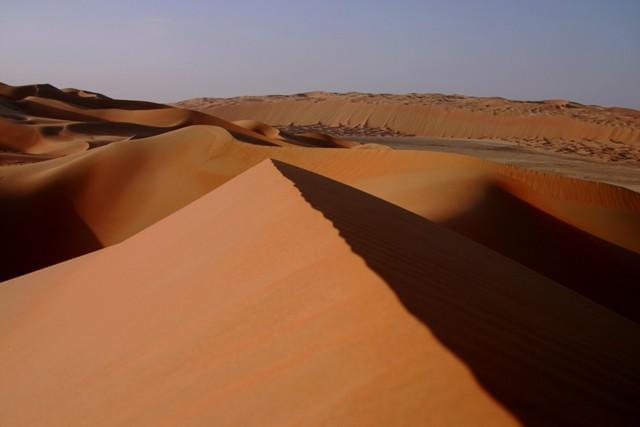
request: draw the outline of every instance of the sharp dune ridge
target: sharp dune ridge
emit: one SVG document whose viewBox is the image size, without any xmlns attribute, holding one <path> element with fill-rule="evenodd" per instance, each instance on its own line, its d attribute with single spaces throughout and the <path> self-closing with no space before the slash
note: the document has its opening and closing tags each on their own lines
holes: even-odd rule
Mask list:
<svg viewBox="0 0 640 427">
<path fill-rule="evenodd" d="M 354 142 L 347 137 L 285 127 L 263 115 L 263 103 L 280 103 L 286 114 L 311 113 L 335 98 L 359 106 L 361 95 L 310 94 L 225 101 L 221 106 L 254 105 L 222 116 L 143 101 L 116 100 L 90 91 L 41 85 L 14 87 L 0 84 L 0 228 L 1 233 L 0 296 L 0 420 L 1 425 L 395 425 L 544 425 L 631 424 L 638 419 L 640 304 L 640 193 L 609 184 L 536 171 L 449 152 L 395 150 L 383 145 Z M 536 103 L 557 112 L 593 108 L 562 101 Z M 399 103 L 394 94 L 365 100 L 377 105 Z M 424 107 L 437 97 L 416 95 L 410 99 Z M 497 108 L 508 102 L 497 98 L 487 102 Z M 444 104 L 472 101 L 442 97 Z M 607 110 L 609 114 L 634 115 L 630 111 Z"/>
<path fill-rule="evenodd" d="M 262 147 L 236 141 L 224 128 L 199 126 L 136 141 L 117 143 L 82 154 L 45 163 L 8 167 L 0 184 L 0 198 L 6 206 L 2 220 L 6 227 L 4 245 L 8 260 L 1 274 L 6 279 L 121 241 L 199 197 L 264 159 L 275 158 L 301 166 L 357 187 L 444 225 L 486 245 L 620 312 L 637 320 L 637 288 L 631 284 L 639 277 L 640 194 L 616 187 L 536 173 L 452 154 L 380 150 L 321 150 L 311 155 L 303 148 Z M 558 266 L 556 259 L 563 256 L 567 260 Z M 136 201 L 142 198 L 146 201 L 142 207 Z M 44 219 L 39 213 L 43 211 L 49 212 Z M 115 175 L 114 164 L 120 165 Z M 60 239 L 67 232 L 70 238 Z"/>
<path fill-rule="evenodd" d="M 572 424 L 603 421 L 622 423 L 637 417 L 639 371 L 637 367 L 639 326 L 490 251 L 406 211 L 354 189 L 284 163 L 265 161 L 200 199 L 122 243 L 5 283 L 0 289 L 1 323 L 7 325 L 2 338 L 14 350 L 0 355 L 3 367 L 0 393 L 10 409 L 1 414 L 7 424 L 37 425 L 45 412 L 48 425 L 65 425 L 74 417 L 92 425 L 159 425 L 318 424 L 392 424 L 400 419 L 409 424 L 481 422 L 487 420 L 496 425 L 540 422 L 549 419 Z M 31 411 L 31 392 L 41 396 L 37 404 L 44 412 Z M 17 381 L 29 386 L 28 391 L 4 387 Z M 39 310 L 25 320 L 29 304 L 38 304 Z M 49 354 L 35 364 L 26 354 Z M 611 335 L 601 329 L 605 324 L 619 333 Z M 396 225 L 381 233 L 390 217 Z M 94 271 L 107 268 L 96 281 Z M 39 370 L 49 372 L 44 382 Z"/>
</svg>

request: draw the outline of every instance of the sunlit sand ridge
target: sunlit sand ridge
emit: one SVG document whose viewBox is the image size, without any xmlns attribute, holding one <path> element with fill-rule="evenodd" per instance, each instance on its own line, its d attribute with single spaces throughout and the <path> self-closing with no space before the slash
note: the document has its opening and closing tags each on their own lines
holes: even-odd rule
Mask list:
<svg viewBox="0 0 640 427">
<path fill-rule="evenodd" d="M 194 111 L 145 102 L 116 100 L 92 92 L 40 86 L 0 87 L 1 201 L 3 230 L 0 301 L 0 425 L 303 425 L 628 424 L 640 416 L 640 334 L 637 285 L 640 281 L 640 194 L 612 185 L 547 174 L 452 153 L 395 150 L 316 133 L 300 135 L 280 131 L 261 114 L 221 118 Z"/>
</svg>

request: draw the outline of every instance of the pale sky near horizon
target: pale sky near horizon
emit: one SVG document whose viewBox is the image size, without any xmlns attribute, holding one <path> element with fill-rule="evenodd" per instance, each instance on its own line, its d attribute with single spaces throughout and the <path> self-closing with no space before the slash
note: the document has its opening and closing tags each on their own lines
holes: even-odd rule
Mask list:
<svg viewBox="0 0 640 427">
<path fill-rule="evenodd" d="M 379 92 L 433 92 L 526 99 L 568 98 L 585 103 L 626 106 L 640 109 L 640 0 L 464 0 L 454 1 L 406 0 L 384 1 L 292 0 L 252 1 L 50 0 L 0 0 L 0 81 L 14 85 L 48 82 L 59 87 L 76 87 L 100 92 L 113 97 L 169 102 L 195 97 L 218 97 L 303 92 L 313 90 Z"/>
</svg>

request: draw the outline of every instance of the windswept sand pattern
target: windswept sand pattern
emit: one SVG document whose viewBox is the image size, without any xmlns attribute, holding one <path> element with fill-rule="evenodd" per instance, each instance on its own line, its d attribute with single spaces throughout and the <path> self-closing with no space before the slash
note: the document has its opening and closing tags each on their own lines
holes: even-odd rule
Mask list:
<svg viewBox="0 0 640 427">
<path fill-rule="evenodd" d="M 68 426 L 495 425 L 636 425 L 640 412 L 640 193 L 614 185 L 542 172 L 450 152 L 397 150 L 378 144 L 362 144 L 349 138 L 415 140 L 367 119 L 274 126 L 279 120 L 261 120 L 262 100 L 253 114 L 230 118 L 153 103 L 117 100 L 94 92 L 41 85 L 14 87 L 0 85 L 0 234 L 0 426 Z M 333 94 L 315 93 L 297 97 L 270 97 L 268 102 L 324 104 Z M 364 95 L 350 94 L 356 112 Z M 553 109 L 575 109 L 567 103 Z"/>
<path fill-rule="evenodd" d="M 332 126 L 328 126 L 321 124 L 315 124 L 313 125 L 302 125 L 298 126 L 294 125 L 286 126 L 274 126 L 280 130 L 280 131 L 292 134 L 319 133 L 337 137 L 364 137 L 368 136 L 377 137 L 410 136 L 410 135 L 388 129 L 365 127 Z"/>
<path fill-rule="evenodd" d="M 223 107 L 252 102 L 278 102 L 290 100 L 305 102 L 319 103 L 335 100 L 341 100 L 353 103 L 374 104 L 378 103 L 431 106 L 444 106 L 465 111 L 512 116 L 540 114 L 546 116 L 568 117 L 589 123 L 635 129 L 640 129 L 640 112 L 634 109 L 619 107 L 604 107 L 596 105 L 586 105 L 571 101 L 558 99 L 552 100 L 530 101 L 511 100 L 499 97 L 474 97 L 459 95 L 429 94 L 378 94 L 356 93 L 309 92 L 293 95 L 250 96 L 233 98 L 197 98 L 176 103 L 180 105 L 196 109 L 203 109 L 211 107 Z"/>
<path fill-rule="evenodd" d="M 621 141 L 612 140 L 604 142 L 587 139 L 573 139 L 569 140 L 546 138 L 512 138 L 506 137 L 505 140 L 513 142 L 521 146 L 530 148 L 536 150 L 545 151 L 563 154 L 576 155 L 607 162 L 623 162 L 627 165 L 635 165 L 640 166 L 640 147 L 635 145 L 628 144 Z"/>
<path fill-rule="evenodd" d="M 244 97 L 224 99 L 200 98 L 181 102 L 176 105 L 207 112 L 231 120 L 241 117 L 250 117 L 275 126 L 322 126 L 331 129 L 342 126 L 350 129 L 367 128 L 371 133 L 386 129 L 406 135 L 483 139 L 501 139 L 539 150 L 575 154 L 604 161 L 636 163 L 640 160 L 640 112 L 632 109 L 581 104 L 567 100 L 515 101 L 502 98 L 477 98 L 458 95 L 424 94 L 410 94 L 406 95 L 313 92 L 303 94 L 284 96 Z"/>
<path fill-rule="evenodd" d="M 628 165 L 640 167 L 640 147 L 633 146 L 619 141 L 601 142 L 590 140 L 572 140 L 566 141 L 558 139 L 542 138 L 521 138 L 505 137 L 504 141 L 511 142 L 518 146 L 529 148 L 538 151 L 580 156 L 606 162 L 623 162 Z M 389 129 L 366 127 L 353 127 L 341 125 L 337 126 L 329 126 L 321 124 L 303 125 L 274 126 L 281 131 L 290 134 L 322 133 L 327 135 L 346 138 L 415 136 Z"/>
</svg>

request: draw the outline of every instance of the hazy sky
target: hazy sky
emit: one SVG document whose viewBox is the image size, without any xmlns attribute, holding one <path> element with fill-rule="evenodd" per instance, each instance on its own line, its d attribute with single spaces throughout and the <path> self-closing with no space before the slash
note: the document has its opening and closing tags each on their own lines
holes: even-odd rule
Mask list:
<svg viewBox="0 0 640 427">
<path fill-rule="evenodd" d="M 640 107 L 640 0 L 462 0 L 458 1 L 400 0 L 323 0 L 215 1 L 109 0 L 0 0 L 0 80 L 13 85 L 47 82 L 60 87 L 77 87 L 98 91 L 114 97 L 144 99 L 167 102 L 193 97 L 304 92 L 312 90 L 387 92 L 436 92 L 524 99 L 568 98 L 587 103 Z"/>
</svg>

